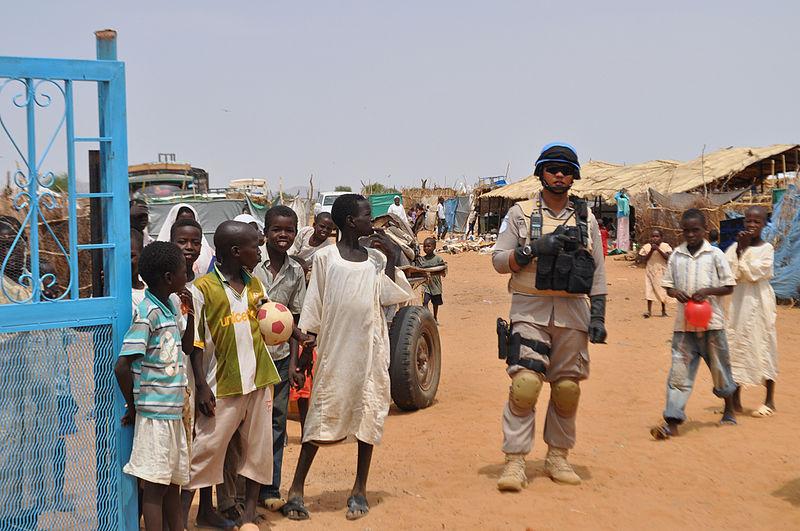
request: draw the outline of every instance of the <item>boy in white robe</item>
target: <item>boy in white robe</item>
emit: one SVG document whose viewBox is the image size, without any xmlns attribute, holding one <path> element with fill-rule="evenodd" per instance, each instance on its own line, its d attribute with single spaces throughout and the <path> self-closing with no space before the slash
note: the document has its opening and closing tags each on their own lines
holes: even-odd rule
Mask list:
<svg viewBox="0 0 800 531">
<path fill-rule="evenodd" d="M 298 326 L 303 331 L 317 335 L 318 355 L 309 407 L 303 433 L 303 442 L 294 477 L 283 512 L 291 520 L 306 520 L 310 517 L 303 500 L 305 480 L 319 446 L 355 438 L 358 442 L 358 462 L 355 482 L 347 503 L 347 518 L 353 520 L 363 517 L 370 511 L 366 496 L 366 484 L 374 445 L 380 442 L 391 399 L 389 373 L 390 349 L 387 324 L 383 308 L 409 301 L 414 293 L 401 274 L 395 275 L 396 246 L 382 233 L 375 233 L 372 227 L 370 204 L 362 195 L 347 194 L 337 198 L 332 208 L 332 216 L 341 234 L 340 242 L 320 250 L 315 254 L 310 281 Z M 358 239 L 370 235 L 370 245 L 383 251 L 362 246 Z"/>
<path fill-rule="evenodd" d="M 761 233 L 767 221 L 767 212 L 763 207 L 753 206 L 745 212 L 745 230 L 738 235 L 737 242 L 730 246 L 725 253 L 736 281 L 727 323 L 732 373 L 737 386 L 734 396 L 734 407 L 738 413 L 742 411 L 741 398 L 741 386 L 766 385 L 765 403 L 751 414 L 755 417 L 767 417 L 775 414 L 774 390 L 777 373 L 776 302 L 774 291 L 770 283 L 773 273 L 774 247 L 761 239 Z"/>
</svg>

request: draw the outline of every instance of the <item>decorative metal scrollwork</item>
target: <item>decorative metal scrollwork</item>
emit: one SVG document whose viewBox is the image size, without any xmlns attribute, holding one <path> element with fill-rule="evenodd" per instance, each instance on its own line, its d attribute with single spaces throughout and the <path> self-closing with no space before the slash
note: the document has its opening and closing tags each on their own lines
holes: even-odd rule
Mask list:
<svg viewBox="0 0 800 531">
<path fill-rule="evenodd" d="M 41 274 L 39 264 L 39 232 L 49 232 L 59 251 L 69 264 L 69 254 L 45 217 L 44 212 L 54 210 L 59 204 L 56 194 L 52 189 L 56 178 L 52 171 L 40 171 L 65 123 L 68 102 L 63 84 L 49 79 L 34 79 L 8 78 L 0 83 L 0 126 L 24 164 L 24 168 L 15 170 L 13 182 L 17 189 L 11 199 L 13 209 L 24 214 L 20 229 L 7 250 L 0 265 L 0 290 L 4 298 L 14 303 L 37 302 L 41 300 L 61 300 L 69 294 L 72 283 L 76 281 L 77 271 L 69 271 L 69 282 L 65 285 L 62 293 L 54 298 L 47 297 L 47 289 L 55 285 L 58 279 L 51 273 Z M 36 109 L 49 109 L 54 100 L 52 93 L 64 100 L 64 110 L 42 153 L 36 156 Z M 3 117 L 2 105 L 6 88 L 18 87 L 21 91 L 10 97 L 11 105 L 26 110 L 27 155 L 21 148 Z M 9 271 L 9 261 L 20 252 L 24 255 L 22 273 Z M 31 238 L 25 238 L 26 229 Z M 66 149 L 70 150 L 74 147 L 68 145 Z"/>
</svg>

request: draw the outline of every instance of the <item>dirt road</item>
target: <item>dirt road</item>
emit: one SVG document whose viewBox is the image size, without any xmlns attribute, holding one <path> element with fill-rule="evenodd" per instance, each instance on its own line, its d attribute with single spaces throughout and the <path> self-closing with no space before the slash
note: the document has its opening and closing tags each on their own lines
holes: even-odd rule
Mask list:
<svg viewBox="0 0 800 531">
<path fill-rule="evenodd" d="M 355 444 L 321 449 L 309 477 L 305 500 L 313 518 L 298 524 L 271 513 L 261 529 L 552 529 L 575 528 L 609 529 L 676 528 L 800 528 L 800 458 L 793 430 L 800 424 L 800 391 L 795 383 L 800 375 L 800 310 L 779 307 L 780 376 L 776 394 L 778 414 L 770 419 L 755 419 L 743 414 L 737 427 L 718 427 L 720 401 L 713 396 L 707 369 L 703 366 L 687 410 L 689 419 L 680 438 L 665 442 L 651 441 L 647 428 L 660 420 L 669 358 L 672 318 L 643 319 L 643 271 L 622 262 L 607 260 L 609 288 L 608 344 L 591 346 L 592 376 L 583 386 L 578 422 L 578 443 L 570 458 L 584 483 L 579 487 L 557 486 L 542 474 L 545 446 L 540 438 L 545 407 L 537 412 L 537 437 L 527 470 L 531 483 L 521 494 L 500 494 L 494 486 L 502 467 L 500 417 L 508 386 L 503 363 L 496 358 L 495 319 L 508 314 L 510 298 L 505 289 L 506 278 L 493 272 L 489 256 L 472 253 L 444 257 L 450 263 L 440 318 L 443 353 L 443 373 L 436 403 L 431 408 L 409 414 L 391 409 L 382 445 L 376 449 L 369 483 L 372 511 L 366 519 L 353 523 L 345 521 L 344 508 L 355 470 Z M 298 452 L 299 423 L 289 422 L 290 441 L 284 459 L 284 491 L 290 482 Z M 763 398 L 761 388 L 744 392 L 745 408 L 757 407 Z"/>
</svg>

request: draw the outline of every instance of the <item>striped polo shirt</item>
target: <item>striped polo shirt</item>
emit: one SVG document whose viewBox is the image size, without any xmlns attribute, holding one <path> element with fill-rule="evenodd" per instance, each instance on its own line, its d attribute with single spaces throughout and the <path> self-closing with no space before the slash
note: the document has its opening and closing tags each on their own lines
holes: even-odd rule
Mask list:
<svg viewBox="0 0 800 531">
<path fill-rule="evenodd" d="M 145 290 L 144 298 L 134 310 L 133 321 L 124 338 L 120 356 L 138 356 L 131 365 L 134 376 L 134 403 L 137 415 L 147 418 L 165 420 L 181 420 L 187 380 L 181 343 L 181 333 L 179 326 L 180 312 L 171 299 L 167 306 L 149 291 Z"/>
<path fill-rule="evenodd" d="M 215 265 L 213 271 L 196 280 L 191 288 L 194 301 L 195 321 L 195 347 L 204 349 L 203 358 L 207 382 L 216 396 L 220 398 L 244 395 L 261 388 L 280 382 L 280 378 L 261 335 L 256 315 L 260 300 L 265 297 L 263 286 L 259 280 L 242 269 L 242 276 L 245 286 L 241 293 L 237 292 L 222 275 Z"/>
<path fill-rule="evenodd" d="M 704 240 L 701 246 L 694 255 L 689 251 L 685 242 L 678 246 L 670 256 L 667 265 L 662 281 L 662 287 L 681 290 L 690 296 L 701 289 L 734 286 L 736 283 L 727 260 L 721 250 L 712 246 L 709 242 Z M 712 307 L 712 317 L 706 330 L 723 330 L 725 326 L 725 316 L 718 297 L 711 295 L 708 299 Z M 685 322 L 684 315 L 684 304 L 679 303 L 674 326 L 674 331 L 685 332 L 703 331 Z"/>
</svg>

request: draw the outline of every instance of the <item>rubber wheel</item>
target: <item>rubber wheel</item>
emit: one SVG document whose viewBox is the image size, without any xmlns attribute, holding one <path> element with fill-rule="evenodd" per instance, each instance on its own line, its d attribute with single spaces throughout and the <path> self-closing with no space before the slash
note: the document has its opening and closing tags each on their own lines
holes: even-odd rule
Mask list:
<svg viewBox="0 0 800 531">
<path fill-rule="evenodd" d="M 420 306 L 408 306 L 400 309 L 396 314 L 390 327 L 390 338 L 391 356 L 390 365 L 391 393 L 393 401 L 401 410 L 412 411 L 428 407 L 433 403 L 439 384 L 441 369 L 441 347 L 437 324 L 429 311 Z"/>
</svg>

